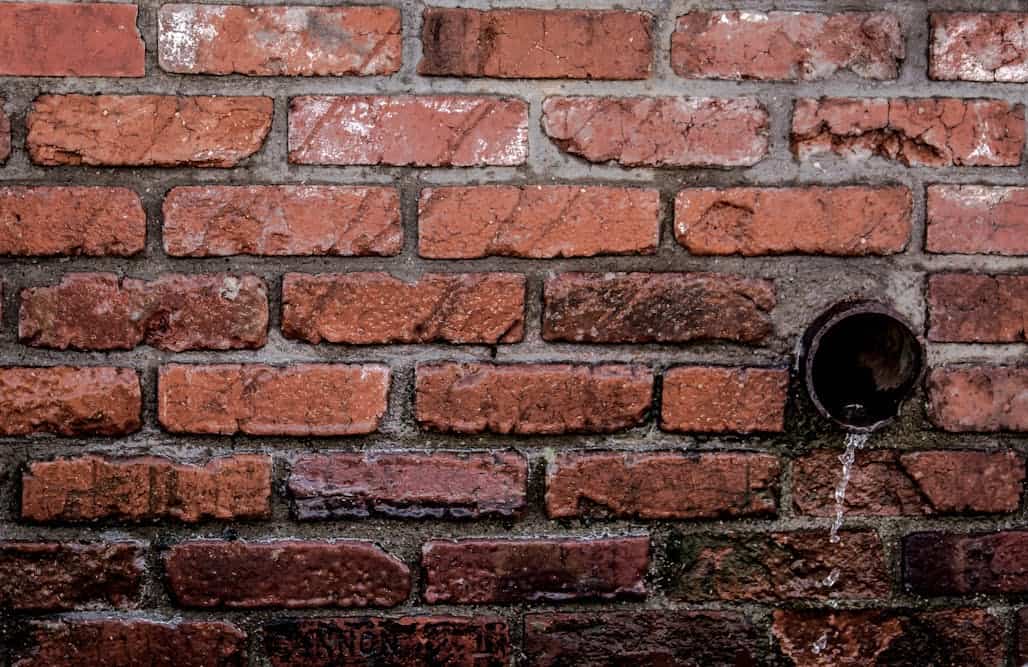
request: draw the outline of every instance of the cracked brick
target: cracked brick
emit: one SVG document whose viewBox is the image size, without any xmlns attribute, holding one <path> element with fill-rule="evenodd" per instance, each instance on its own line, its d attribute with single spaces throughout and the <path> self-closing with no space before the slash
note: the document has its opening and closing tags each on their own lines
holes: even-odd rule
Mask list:
<svg viewBox="0 0 1028 667">
<path fill-rule="evenodd" d="M 1024 214 L 1028 206 L 1028 187 L 994 187 L 978 185 L 932 185 L 927 188 L 927 217 L 926 250 L 933 253 L 1028 255 L 1028 215 Z"/>
<path fill-rule="evenodd" d="M 1028 275 L 1001 274 L 991 275 L 968 273 L 946 273 L 929 275 L 927 296 L 929 321 L 928 338 L 933 341 L 954 342 L 1015 343 L 1028 341 Z"/>
<path fill-rule="evenodd" d="M 931 420 L 937 427 L 954 432 L 994 432 L 1003 431 L 1028 432 L 1028 367 L 982 366 L 946 366 L 933 369 L 929 374 L 927 382 L 928 414 Z"/>
<path fill-rule="evenodd" d="M 714 433 L 780 432 L 784 430 L 785 408 L 788 396 L 788 370 L 768 368 L 741 368 L 705 366 L 677 366 L 669 369 L 664 375 L 661 414 L 661 428 L 668 431 Z"/>
<path fill-rule="evenodd" d="M 958 80 L 962 81 L 1019 83 L 1028 82 L 1028 14 L 1009 12 L 959 13 L 932 13 L 930 18 L 931 30 L 929 61 L 929 77 L 938 80 Z"/>
</svg>

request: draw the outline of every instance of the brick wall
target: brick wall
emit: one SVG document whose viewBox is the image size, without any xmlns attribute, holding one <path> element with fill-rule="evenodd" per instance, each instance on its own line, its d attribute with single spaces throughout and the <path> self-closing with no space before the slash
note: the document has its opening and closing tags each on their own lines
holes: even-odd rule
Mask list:
<svg viewBox="0 0 1028 667">
<path fill-rule="evenodd" d="M 981 2 L 707 2 L 555 3 L 219 6 L 141 2 L 137 4 L 0 4 L 0 665 L 338 665 L 1004 665 L 1028 661 L 1028 524 L 1022 500 L 1028 439 L 1028 189 L 1024 182 L 1028 14 L 981 12 Z M 928 374 L 898 418 L 855 455 L 838 542 L 830 539 L 845 434 L 815 412 L 795 371 L 797 341 L 819 312 L 852 297 L 888 302 L 927 340 Z M 995 0 L 988 8 L 1015 12 L 1023 2 Z"/>
</svg>

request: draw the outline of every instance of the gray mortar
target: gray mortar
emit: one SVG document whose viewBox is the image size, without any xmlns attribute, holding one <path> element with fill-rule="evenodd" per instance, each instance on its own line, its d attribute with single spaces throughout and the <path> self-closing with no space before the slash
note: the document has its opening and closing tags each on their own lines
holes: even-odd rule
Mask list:
<svg viewBox="0 0 1028 667">
<path fill-rule="evenodd" d="M 830 157 L 800 165 L 789 152 L 788 134 L 793 98 L 828 96 L 988 97 L 1025 104 L 1028 87 L 1012 84 L 927 81 L 928 13 L 933 10 L 1025 10 L 1019 0 L 897 2 L 841 0 L 776 2 L 699 0 L 641 1 L 606 5 L 589 2 L 439 0 L 438 6 L 639 9 L 656 15 L 654 72 L 647 81 L 614 82 L 428 78 L 415 74 L 420 55 L 421 1 L 353 3 L 401 5 L 404 31 L 403 67 L 395 77 L 308 78 L 175 75 L 161 72 L 155 55 L 158 0 L 141 0 L 139 26 L 147 47 L 147 79 L 0 78 L 0 91 L 14 131 L 11 159 L 0 170 L 0 184 L 64 184 L 131 187 L 141 195 L 149 219 L 146 252 L 131 258 L 0 258 L 0 278 L 4 284 L 0 365 L 118 365 L 142 371 L 145 428 L 125 438 L 0 438 L 0 538 L 39 540 L 137 539 L 151 544 L 141 610 L 113 615 L 230 620 L 250 633 L 251 665 L 261 665 L 258 626 L 271 618 L 304 616 L 441 614 L 498 615 L 508 620 L 517 647 L 523 611 L 598 609 L 738 609 L 768 632 L 770 605 L 742 603 L 685 604 L 669 600 L 660 578 L 675 566 L 664 557 L 671 533 L 698 534 L 727 531 L 829 530 L 831 519 L 796 516 L 785 493 L 777 520 L 687 521 L 552 521 L 544 515 L 542 494 L 546 459 L 555 452 L 573 449 L 765 450 L 787 456 L 816 447 L 841 448 L 843 434 L 817 415 L 793 379 L 785 433 L 772 436 L 687 436 L 661 432 L 652 413 L 643 427 L 612 435 L 526 436 L 457 436 L 419 432 L 412 416 L 414 366 L 420 362 L 443 359 L 517 361 L 622 361 L 648 364 L 659 374 L 671 365 L 693 363 L 793 366 L 796 342 L 806 325 L 832 302 L 854 296 L 886 300 L 924 332 L 924 276 L 935 271 L 1026 272 L 1028 257 L 935 256 L 924 253 L 924 186 L 935 182 L 1024 186 L 1025 167 L 911 169 L 883 160 L 851 161 Z M 61 352 L 25 347 L 17 341 L 18 292 L 24 287 L 57 282 L 63 274 L 76 271 L 108 271 L 148 279 L 167 272 L 202 273 L 226 270 L 259 274 L 269 283 L 271 318 L 267 347 L 253 351 L 168 353 L 145 347 L 122 353 Z M 466 261 L 421 260 L 417 255 L 416 212 L 419 189 L 435 184 L 556 183 L 627 185 L 659 188 L 662 202 L 661 241 L 656 255 L 538 260 L 495 258 Z M 409 279 L 427 271 L 512 271 L 528 275 L 529 298 L 524 342 L 496 347 L 435 345 L 315 346 L 284 339 L 280 333 L 281 275 L 287 272 L 329 272 L 381 270 Z M 24 153 L 25 115 L 34 97 L 43 93 L 270 95 L 276 99 L 272 132 L 261 151 L 236 169 L 36 167 Z M 507 94 L 530 102 L 529 163 L 516 168 L 299 167 L 287 163 L 286 118 L 289 97 L 307 94 Z M 399 257 L 171 258 L 161 248 L 161 204 L 164 193 L 175 185 L 263 183 L 392 184 L 401 191 L 405 244 Z M 394 369 L 388 414 L 378 435 L 343 438 L 170 436 L 156 425 L 156 369 L 169 361 L 185 363 L 259 362 L 283 365 L 299 361 L 386 362 Z M 53 526 L 18 523 L 19 475 L 29 461 L 90 453 L 113 455 L 155 454 L 192 462 L 239 452 L 266 452 L 276 457 L 273 518 L 267 521 Z M 416 575 L 409 606 L 391 610 L 336 610 L 200 611 L 175 608 L 161 584 L 160 547 L 197 537 L 371 539 L 409 564 Z M 283 487 L 290 460 L 307 451 L 409 449 L 488 449 L 514 448 L 530 458 L 530 509 L 520 521 L 363 520 L 291 523 Z M 693 257 L 675 242 L 672 229 L 674 193 L 686 186 L 849 184 L 905 184 L 914 196 L 914 233 L 907 253 L 886 258 L 774 257 Z M 773 315 L 776 334 L 761 348 L 709 342 L 690 345 L 585 345 L 544 343 L 540 336 L 542 282 L 548 275 L 569 271 L 715 271 L 774 279 L 779 303 Z M 866 81 L 845 72 L 826 81 L 783 83 L 684 80 L 671 71 L 668 48 L 676 17 L 690 10 L 889 10 L 899 15 L 906 37 L 907 57 L 896 81 Z M 645 603 L 434 607 L 419 603 L 418 549 L 428 539 L 467 536 L 591 536 L 647 533 L 653 537 L 653 587 Z M 541 101 L 554 94 L 614 95 L 755 96 L 771 112 L 771 155 L 754 167 L 738 169 L 649 169 L 590 164 L 557 150 L 540 129 Z M 869 447 L 924 448 L 1009 448 L 1028 454 L 1028 437 L 1010 434 L 954 435 L 929 429 L 919 391 L 895 424 L 873 436 Z M 1025 510 L 996 518 L 851 518 L 845 526 L 876 528 L 884 541 L 895 581 L 899 581 L 899 538 L 915 530 L 990 531 L 1027 525 Z M 930 365 L 964 362 L 1024 363 L 1026 345 L 932 345 L 928 349 Z M 842 605 L 846 607 L 983 605 L 1007 620 L 1006 644 L 1013 646 L 1013 602 L 1000 596 L 924 600 L 906 595 L 897 585 L 893 599 Z M 304 0 L 303 5 L 335 4 L 326 0 Z M 783 481 L 791 480 L 791 465 L 786 463 Z"/>
</svg>

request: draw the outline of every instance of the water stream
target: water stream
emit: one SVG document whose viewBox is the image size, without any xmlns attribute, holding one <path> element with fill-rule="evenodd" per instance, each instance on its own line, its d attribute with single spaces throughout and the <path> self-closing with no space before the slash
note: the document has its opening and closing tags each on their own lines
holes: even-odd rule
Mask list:
<svg viewBox="0 0 1028 667">
<path fill-rule="evenodd" d="M 840 539 L 838 533 L 843 524 L 845 507 L 845 497 L 856 453 L 866 445 L 870 437 L 870 433 L 864 432 L 851 432 L 846 434 L 845 443 L 845 452 L 838 458 L 842 464 L 842 471 L 841 478 L 835 490 L 834 496 L 835 506 L 835 516 L 830 533 L 830 543 L 838 543 Z"/>
</svg>

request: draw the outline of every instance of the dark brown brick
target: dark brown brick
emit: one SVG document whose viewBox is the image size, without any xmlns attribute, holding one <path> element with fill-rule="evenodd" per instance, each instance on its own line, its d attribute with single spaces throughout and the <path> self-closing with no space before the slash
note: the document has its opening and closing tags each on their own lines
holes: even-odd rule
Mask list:
<svg viewBox="0 0 1028 667">
<path fill-rule="evenodd" d="M 978 366 L 950 366 L 933 369 L 928 376 L 927 387 L 929 402 L 929 416 L 935 425 L 947 431 L 964 432 L 1028 431 L 1028 367 Z"/>
<path fill-rule="evenodd" d="M 1015 343 L 1028 341 L 1028 275 L 992 275 L 965 273 L 947 273 L 928 276 L 929 340 L 944 342 L 962 342 Z"/>
<path fill-rule="evenodd" d="M 903 538 L 903 578 L 906 588 L 915 594 L 928 596 L 1023 593 L 1028 592 L 1028 571 L 1023 565 L 1028 546 L 1028 531 L 1016 531 L 1011 530 L 984 534 L 966 534 L 935 532 L 916 533 Z"/>
<path fill-rule="evenodd" d="M 667 431 L 716 433 L 721 432 L 781 432 L 784 428 L 785 407 L 788 396 L 788 371 L 781 369 L 683 366 L 669 369 L 664 375 L 661 412 L 661 427 Z"/>
</svg>

